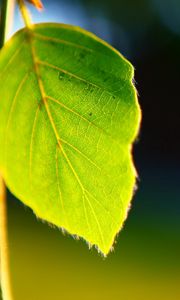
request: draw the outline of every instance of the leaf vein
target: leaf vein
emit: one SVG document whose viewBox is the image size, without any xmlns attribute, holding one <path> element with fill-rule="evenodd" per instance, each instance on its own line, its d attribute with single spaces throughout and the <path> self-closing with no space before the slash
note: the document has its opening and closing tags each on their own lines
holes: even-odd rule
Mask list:
<svg viewBox="0 0 180 300">
<path fill-rule="evenodd" d="M 92 125 L 97 129 L 101 131 L 107 135 L 107 134 L 103 129 L 99 127 L 91 121 L 90 121 L 82 115 L 72 109 L 68 107 L 64 104 L 58 100 L 57 100 L 50 96 L 47 96 L 45 97 L 52 101 L 58 104 L 62 107 L 69 111 L 75 115 L 76 115 L 80 118 L 86 122 L 87 122 L 91 125 Z"/>
<path fill-rule="evenodd" d="M 114 218 L 110 212 L 101 202 L 97 200 L 98 199 L 91 194 L 93 193 L 90 193 L 86 188 L 86 192 L 100 205 L 109 215 L 112 219 L 112 220 L 114 223 L 114 224 L 118 225 L 117 221 L 116 223 L 114 219 Z"/>
<path fill-rule="evenodd" d="M 33 142 L 35 131 L 35 129 L 37 121 L 39 110 L 39 104 L 36 110 L 34 119 L 33 123 L 31 136 L 30 140 L 30 144 L 29 159 L 29 176 L 30 184 L 30 188 L 31 190 L 32 174 L 32 160 L 33 146 Z"/>
<path fill-rule="evenodd" d="M 90 85 L 94 87 L 99 89 L 103 89 L 105 90 L 104 88 L 87 80 L 77 75 L 72 73 L 69 71 L 54 65 L 49 63 L 45 61 L 38 60 L 38 63 L 41 65 L 46 66 L 52 69 L 55 69 L 63 73 L 68 75 L 73 78 L 77 79 L 77 80 L 85 82 L 85 83 Z M 106 92 L 111 94 L 110 92 L 106 91 Z"/>
<path fill-rule="evenodd" d="M 58 189 L 59 198 L 63 212 L 65 219 L 66 222 L 68 227 L 69 227 L 69 224 L 67 214 L 65 210 L 65 209 L 62 197 L 62 193 L 60 185 L 59 177 L 58 162 L 58 149 L 56 145 L 56 158 L 55 156 L 56 164 L 56 177 Z"/>
<path fill-rule="evenodd" d="M 83 194 L 87 200 L 91 209 L 93 213 L 93 215 L 98 226 L 99 233 L 102 241 L 103 246 L 105 247 L 104 237 L 103 236 L 101 227 L 99 221 L 93 208 L 90 202 L 90 201 L 85 193 L 86 190 L 83 185 L 71 162 L 66 153 L 61 143 L 61 139 L 59 135 L 55 124 L 51 114 L 44 89 L 43 83 L 41 78 L 38 66 L 39 63 L 36 58 L 36 54 L 35 49 L 33 45 L 32 38 L 32 34 L 30 30 L 29 29 L 28 34 L 29 34 L 32 57 L 36 74 L 40 92 L 42 97 L 43 102 L 45 106 L 46 111 L 49 118 L 49 120 L 53 130 L 56 137 L 59 148 L 68 164 L 76 179 L 81 188 Z"/>
<path fill-rule="evenodd" d="M 1 74 L 2 77 L 3 75 L 7 69 L 8 67 L 13 61 L 19 53 L 24 45 L 24 43 L 22 43 L 20 47 L 16 49 L 16 50 L 7 63 Z"/>
<path fill-rule="evenodd" d="M 94 218 L 98 226 L 99 233 L 102 241 L 103 246 L 105 246 L 104 238 L 103 236 L 101 227 L 95 212 L 89 199 L 86 194 L 85 195 L 86 190 L 83 185 L 80 179 L 71 162 L 61 144 L 59 148 L 61 150 L 68 164 L 76 179 L 81 188 L 83 194 L 85 198 L 88 202 L 91 209 L 93 213 Z"/>
<path fill-rule="evenodd" d="M 11 119 L 16 103 L 18 96 L 27 78 L 29 74 L 30 73 L 26 73 L 21 80 L 18 86 L 15 94 L 12 100 L 12 102 L 9 112 L 7 119 L 6 131 L 5 140 L 5 163 L 7 169 L 7 148 L 8 136 L 8 132 L 10 124 Z"/>
<path fill-rule="evenodd" d="M 91 164 L 92 164 L 97 168 L 100 170 L 102 169 L 93 161 L 81 151 L 76 147 L 70 143 L 65 140 L 61 138 L 61 141 L 66 144 L 73 149 L 78 153 L 88 160 Z"/>
<path fill-rule="evenodd" d="M 64 44 L 62 45 L 67 45 L 82 49 L 86 51 L 92 53 L 90 52 L 95 52 L 94 50 L 78 44 L 76 44 L 72 42 L 65 40 L 57 38 L 55 38 L 47 36 L 37 33 L 33 33 L 34 37 L 36 37 L 40 39 L 40 40 L 51 41 L 57 43 Z"/>
</svg>

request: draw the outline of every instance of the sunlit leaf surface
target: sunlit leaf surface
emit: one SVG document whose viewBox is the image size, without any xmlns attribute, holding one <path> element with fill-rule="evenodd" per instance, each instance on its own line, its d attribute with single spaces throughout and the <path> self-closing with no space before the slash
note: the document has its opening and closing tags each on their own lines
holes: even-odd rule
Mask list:
<svg viewBox="0 0 180 300">
<path fill-rule="evenodd" d="M 133 191 L 136 175 L 131 156 L 131 145 L 135 138 L 139 127 L 140 113 L 135 89 L 132 83 L 133 75 L 133 67 L 117 51 L 95 36 L 77 27 L 54 24 L 39 24 L 30 29 L 24 29 L 18 32 L 6 45 L 0 53 L 0 168 L 8 187 L 22 202 L 31 207 L 37 216 L 66 230 L 70 233 L 82 237 L 92 245 L 96 245 L 102 253 L 107 254 L 111 248 L 112 244 L 126 217 Z"/>
</svg>

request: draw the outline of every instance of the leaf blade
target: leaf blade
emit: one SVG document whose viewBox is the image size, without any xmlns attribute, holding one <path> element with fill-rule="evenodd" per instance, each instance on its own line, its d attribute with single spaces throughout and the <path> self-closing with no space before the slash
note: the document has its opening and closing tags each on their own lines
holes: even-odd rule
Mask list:
<svg viewBox="0 0 180 300">
<path fill-rule="evenodd" d="M 2 62 L 6 59 L 5 49 L 0 55 L 0 75 L 4 78 L 3 72 L 6 76 L 9 68 L 12 75 L 12 69 L 21 60 L 20 69 L 22 73 L 26 70 L 28 80 L 17 99 L 18 104 L 14 105 L 14 113 L 6 130 L 8 122 L 8 113 L 11 113 L 10 104 L 13 105 L 12 97 L 7 96 L 5 90 L 0 90 L 0 96 L 5 98 L 8 103 L 6 109 L 1 109 L 6 106 L 5 99 L 0 111 L 0 116 L 4 115 L 4 121 L 0 131 L 0 148 L 5 150 L 0 151 L 0 167 L 3 172 L 7 184 L 18 198 L 33 209 L 38 216 L 56 225 L 64 228 L 72 234 L 76 234 L 86 239 L 89 243 L 94 244 L 105 254 L 109 252 L 115 236 L 121 227 L 126 217 L 128 207 L 132 196 L 136 173 L 132 161 L 130 147 L 139 129 L 140 113 L 135 89 L 132 84 L 133 69 L 129 63 L 116 51 L 96 37 L 76 27 L 53 24 L 35 25 L 32 32 L 20 31 L 6 47 L 6 53 L 10 52 L 12 57 L 12 48 L 20 39 L 24 49 L 15 55 L 14 66 L 11 60 L 6 70 Z M 13 92 L 18 92 L 17 78 L 8 77 L 8 82 Z M 20 124 L 23 130 L 18 138 L 13 132 L 19 131 Z M 7 155 L 7 167 L 3 162 Z M 9 149 L 15 149 L 17 156 Z M 6 135 L 5 147 L 3 142 Z"/>
</svg>

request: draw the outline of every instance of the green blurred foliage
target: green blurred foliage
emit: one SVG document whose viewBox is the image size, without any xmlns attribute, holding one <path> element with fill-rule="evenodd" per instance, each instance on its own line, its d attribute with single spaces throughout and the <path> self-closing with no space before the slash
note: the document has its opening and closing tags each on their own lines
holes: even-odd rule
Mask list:
<svg viewBox="0 0 180 300">
<path fill-rule="evenodd" d="M 178 216 L 169 211 L 164 206 L 164 211 L 163 218 L 159 213 L 161 209 L 157 204 L 157 212 L 155 212 L 149 208 L 160 201 L 160 196 L 157 189 L 153 191 L 151 185 L 156 186 L 155 181 L 152 176 L 150 179 L 145 176 L 146 180 L 141 191 L 137 192 L 137 196 L 124 229 L 118 239 L 114 251 L 105 259 L 93 249 L 89 250 L 87 245 L 81 240 L 78 241 L 69 236 L 65 236 L 57 229 L 51 228 L 36 219 L 29 209 L 16 202 L 9 195 L 9 219 L 11 259 L 13 278 L 13 283 L 16 299 L 34 300 L 39 299 L 47 300 L 51 299 L 55 300 L 86 299 L 104 300 L 108 299 L 143 300 L 157 300 L 161 299 L 166 300 L 178 300 L 180 296 L 179 284 L 180 274 L 180 263 L 179 259 L 180 243 L 179 230 L 180 226 Z M 170 191 L 173 185 L 169 185 L 164 193 L 164 202 L 169 198 Z M 179 198 L 176 190 L 172 195 L 174 200 Z"/>
</svg>

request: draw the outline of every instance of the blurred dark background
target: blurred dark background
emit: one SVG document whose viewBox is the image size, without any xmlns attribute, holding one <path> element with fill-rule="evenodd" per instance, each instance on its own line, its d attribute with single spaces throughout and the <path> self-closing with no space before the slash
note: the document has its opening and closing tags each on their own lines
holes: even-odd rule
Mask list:
<svg viewBox="0 0 180 300">
<path fill-rule="evenodd" d="M 34 22 L 45 22 L 49 21 L 75 24 L 93 32 L 114 46 L 126 57 L 131 61 L 135 68 L 135 80 L 143 115 L 141 131 L 134 147 L 134 156 L 135 164 L 139 174 L 138 189 L 134 198 L 129 216 L 123 230 L 119 235 L 114 250 L 105 261 L 94 249 L 89 251 L 84 241 L 74 241 L 71 237 L 63 236 L 61 232 L 37 221 L 30 209 L 26 208 L 9 194 L 9 225 L 13 281 L 16 299 L 30 300 L 87 299 L 160 300 L 180 300 L 180 104 L 180 0 L 78 0 L 44 1 L 45 10 L 41 14 L 31 7 Z M 22 26 L 18 12 L 15 13 L 14 32 Z"/>
</svg>

